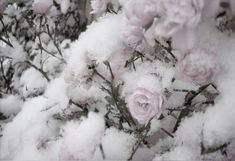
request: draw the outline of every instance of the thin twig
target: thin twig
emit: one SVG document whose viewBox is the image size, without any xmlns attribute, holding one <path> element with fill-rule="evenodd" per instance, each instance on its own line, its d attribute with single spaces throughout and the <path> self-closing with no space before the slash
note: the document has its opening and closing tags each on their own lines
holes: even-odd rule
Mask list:
<svg viewBox="0 0 235 161">
<path fill-rule="evenodd" d="M 43 70 L 39 68 L 29 61 L 25 61 L 25 63 L 26 63 L 38 71 L 45 77 L 48 82 L 50 81 L 50 79 L 47 75 Z"/>
</svg>

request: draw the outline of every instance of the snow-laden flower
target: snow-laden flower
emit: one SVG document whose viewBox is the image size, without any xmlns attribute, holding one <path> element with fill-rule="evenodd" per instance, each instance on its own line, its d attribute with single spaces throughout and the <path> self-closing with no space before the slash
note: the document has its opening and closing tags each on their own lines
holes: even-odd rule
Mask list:
<svg viewBox="0 0 235 161">
<path fill-rule="evenodd" d="M 0 0 L 0 13 L 3 13 L 6 8 L 8 4 L 8 0 Z"/>
<path fill-rule="evenodd" d="M 168 37 L 169 37 L 185 26 L 186 27 L 192 28 L 197 26 L 201 19 L 201 16 L 204 4 L 204 0 L 182 0 L 178 1 L 174 0 L 161 0 L 158 4 L 158 13 L 160 17 L 157 22 L 157 24 L 155 30 L 155 34 L 159 36 Z"/>
<path fill-rule="evenodd" d="M 155 6 L 156 4 L 154 0 L 131 0 L 126 3 L 125 2 L 124 8 L 124 12 L 126 16 L 127 20 L 129 24 L 141 27 L 145 27 L 150 24 L 153 20 L 153 19 L 156 14 L 156 8 Z"/>
<path fill-rule="evenodd" d="M 179 61 L 176 68 L 177 74 L 179 78 L 193 83 L 197 85 L 203 85 L 207 84 L 211 82 L 215 75 L 218 71 L 218 66 L 216 58 L 214 54 L 215 53 L 210 53 L 209 51 L 201 49 L 197 49 L 183 56 Z"/>
<path fill-rule="evenodd" d="M 50 15 L 54 15 L 54 13 L 56 9 L 53 5 L 53 0 L 34 0 L 34 1 L 32 5 L 33 12 L 36 14 L 41 14 Z"/>
<path fill-rule="evenodd" d="M 136 89 L 129 97 L 127 102 L 129 110 L 132 116 L 141 124 L 145 124 L 149 121 L 154 117 L 159 118 L 163 110 L 164 96 L 161 84 L 159 80 L 153 76 L 147 76 L 145 77 L 144 77 L 140 80 Z"/>
<path fill-rule="evenodd" d="M 109 0 L 91 0 L 91 6 L 92 10 L 91 13 L 94 14 L 101 14 L 105 12 L 107 8 L 107 6 L 109 2 Z"/>
</svg>

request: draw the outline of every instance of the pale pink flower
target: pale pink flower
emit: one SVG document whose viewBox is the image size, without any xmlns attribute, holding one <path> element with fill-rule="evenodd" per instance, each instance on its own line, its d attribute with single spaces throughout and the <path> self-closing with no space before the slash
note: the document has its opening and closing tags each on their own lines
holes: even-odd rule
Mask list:
<svg viewBox="0 0 235 161">
<path fill-rule="evenodd" d="M 204 5 L 204 0 L 182 0 L 178 1 L 174 0 L 161 0 L 158 4 L 158 10 L 160 17 L 157 23 L 155 30 L 155 34 L 161 36 L 169 37 L 175 33 L 183 27 L 189 27 L 189 28 L 197 26 L 201 19 L 201 16 Z"/>
<path fill-rule="evenodd" d="M 91 0 L 91 4 L 92 12 L 90 13 L 95 14 L 101 14 L 105 12 L 107 8 L 107 6 L 109 2 L 109 0 Z"/>
<path fill-rule="evenodd" d="M 33 4 L 32 5 L 33 12 L 36 14 L 52 15 L 52 16 L 56 14 L 54 13 L 56 9 L 53 5 L 53 0 L 34 0 Z"/>
<path fill-rule="evenodd" d="M 157 78 L 152 77 L 154 76 L 142 78 L 141 82 L 133 93 L 129 96 L 127 104 L 130 112 L 133 117 L 134 118 L 141 124 L 146 124 L 154 117 L 159 118 L 163 110 L 164 97 L 161 85 Z"/>
<path fill-rule="evenodd" d="M 6 8 L 8 4 L 8 0 L 0 0 L 0 13 L 3 13 Z"/>
<path fill-rule="evenodd" d="M 213 79 L 215 75 L 218 71 L 218 64 L 215 55 L 206 50 L 199 49 L 197 50 L 191 51 L 191 52 L 183 56 L 179 61 L 176 68 L 177 74 L 179 78 L 193 83 L 197 85 L 204 85 L 210 83 Z"/>
<path fill-rule="evenodd" d="M 154 0 L 129 0 L 124 6 L 124 12 L 128 21 L 128 23 L 132 25 L 141 27 L 145 27 L 150 24 L 153 20 L 155 15 L 156 15 L 156 4 Z"/>
</svg>

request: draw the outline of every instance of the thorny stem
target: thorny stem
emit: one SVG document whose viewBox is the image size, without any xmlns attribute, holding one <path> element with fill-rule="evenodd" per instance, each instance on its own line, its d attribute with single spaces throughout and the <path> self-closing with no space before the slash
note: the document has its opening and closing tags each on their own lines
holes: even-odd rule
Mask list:
<svg viewBox="0 0 235 161">
<path fill-rule="evenodd" d="M 107 61 L 103 63 L 108 67 L 108 68 L 111 75 L 111 79 L 113 82 L 114 78 L 114 75 L 109 62 Z"/>
<path fill-rule="evenodd" d="M 39 41 L 39 47 L 41 51 L 41 55 L 43 50 L 44 51 L 48 54 L 56 58 L 61 60 L 62 62 L 66 64 L 66 62 L 63 57 L 61 58 L 58 57 L 47 50 L 43 47 L 40 35 L 41 33 L 41 29 L 42 23 L 41 25 L 42 21 L 42 16 L 40 19 L 40 24 L 39 29 L 40 31 L 38 35 Z M 56 44 L 54 39 L 56 38 L 53 39 L 49 29 L 49 26 L 48 25 L 46 26 L 47 28 L 48 33 L 47 33 L 52 40 L 56 48 L 61 56 L 62 56 L 62 53 L 60 49 L 59 48 L 57 42 Z"/>
<path fill-rule="evenodd" d="M 7 32 L 6 27 L 1 17 L 0 20 L 3 27 L 3 29 L 5 32 L 6 38 L 7 36 L 7 41 L 1 37 L 0 36 L 0 40 L 7 44 L 9 46 L 13 48 L 14 48 L 9 39 L 9 36 Z"/>
<path fill-rule="evenodd" d="M 135 147 L 134 147 L 132 152 L 129 158 L 128 157 L 128 161 L 130 161 L 134 158 L 133 157 L 141 144 L 145 139 L 146 138 L 148 133 L 150 129 L 151 120 L 153 119 L 151 119 L 145 127 L 143 131 L 142 131 L 138 134 L 139 138 L 138 139 Z M 141 134 L 141 133 L 145 132 L 144 131 L 146 132 L 142 135 Z"/>
<path fill-rule="evenodd" d="M 46 25 L 46 26 L 48 33 L 49 36 L 52 40 L 56 48 L 61 56 L 63 56 L 63 55 L 57 43 L 56 42 L 55 37 L 53 38 L 50 31 L 49 26 L 50 25 Z"/>
<path fill-rule="evenodd" d="M 174 136 L 169 132 L 163 128 L 160 128 L 162 131 L 172 138 L 174 138 Z"/>
<path fill-rule="evenodd" d="M 172 53 L 171 48 L 172 47 L 167 48 L 169 47 L 166 47 L 159 42 L 159 41 L 155 39 L 155 41 L 158 45 L 169 53 L 176 62 L 177 60 L 176 56 Z"/>
<path fill-rule="evenodd" d="M 215 147 L 209 148 L 211 147 L 207 148 L 205 147 L 204 142 L 204 132 L 203 134 L 204 123 L 202 128 L 201 135 L 201 140 L 200 144 L 201 148 L 201 155 L 203 155 L 216 152 L 216 151 L 224 149 L 228 146 L 229 142 L 227 143 L 225 143 L 217 147 Z"/>
<path fill-rule="evenodd" d="M 112 83 L 108 80 L 101 74 L 95 69 L 94 70 L 94 74 L 98 75 L 101 79 L 103 79 L 106 83 L 110 84 Z"/>
<path fill-rule="evenodd" d="M 101 143 L 99 147 L 102 155 L 103 160 L 105 160 L 106 156 L 105 158 L 105 155 L 102 144 Z"/>
<path fill-rule="evenodd" d="M 183 106 L 185 106 L 184 110 L 183 108 L 179 116 L 173 131 L 173 133 L 177 130 L 180 123 L 182 119 L 183 118 L 188 115 L 190 111 L 189 107 L 192 105 L 192 100 L 196 97 L 207 88 L 211 85 L 212 86 L 216 89 L 216 88 L 211 82 L 210 84 L 203 86 L 195 93 L 194 93 L 192 97 L 191 97 L 185 102 Z"/>
<path fill-rule="evenodd" d="M 113 80 L 111 81 L 108 80 L 101 74 L 95 69 L 94 70 L 94 74 L 98 75 L 101 79 L 102 79 L 109 85 L 110 89 L 109 91 L 107 88 L 106 88 L 102 86 L 102 89 L 106 91 L 112 98 L 115 104 L 115 105 L 120 112 L 120 113 L 125 121 L 127 122 L 129 126 L 132 126 L 132 124 L 135 125 L 134 120 L 131 120 L 131 123 L 130 120 L 126 119 L 128 118 L 128 114 L 126 114 L 125 110 L 121 107 L 120 106 L 118 102 L 119 102 L 119 101 L 114 91 Z M 110 67 L 109 65 L 110 69 L 109 69 L 111 73 L 112 69 L 111 71 L 111 65 Z M 132 118 L 131 116 L 130 118 Z M 113 77 L 114 79 L 114 76 Z"/>
<path fill-rule="evenodd" d="M 134 70 L 136 70 L 136 68 L 134 62 L 139 59 L 141 59 L 142 63 L 143 61 L 144 54 L 141 53 L 135 50 L 133 53 L 133 57 L 132 57 L 128 60 L 126 62 L 124 67 L 126 68 L 127 67 L 131 64 L 133 65 Z"/>
<path fill-rule="evenodd" d="M 3 67 L 3 63 L 1 59 L 0 61 L 1 69 L 3 80 L 4 78 L 5 83 L 7 83 L 7 78 L 5 76 L 4 68 Z"/>
</svg>

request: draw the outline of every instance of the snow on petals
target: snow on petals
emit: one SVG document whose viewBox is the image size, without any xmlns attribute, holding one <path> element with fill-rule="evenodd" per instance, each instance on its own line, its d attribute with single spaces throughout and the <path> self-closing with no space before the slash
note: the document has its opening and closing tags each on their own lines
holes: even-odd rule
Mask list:
<svg viewBox="0 0 235 161">
<path fill-rule="evenodd" d="M 197 49 L 183 56 L 179 61 L 176 68 L 178 77 L 181 79 L 191 82 L 197 85 L 203 85 L 207 84 L 211 82 L 215 75 L 218 71 L 218 66 L 216 58 L 216 56 L 208 51 L 207 50 Z"/>
<path fill-rule="evenodd" d="M 166 36 L 164 37 L 170 36 L 177 32 L 180 29 L 185 26 L 191 28 L 196 27 L 200 21 L 201 20 L 201 16 L 204 5 L 204 0 L 183 0 L 179 1 L 171 0 L 161 0 L 159 4 L 159 8 L 158 8 L 160 16 L 160 18 L 157 25 L 156 26 L 155 30 L 155 34 L 161 36 Z"/>
</svg>

